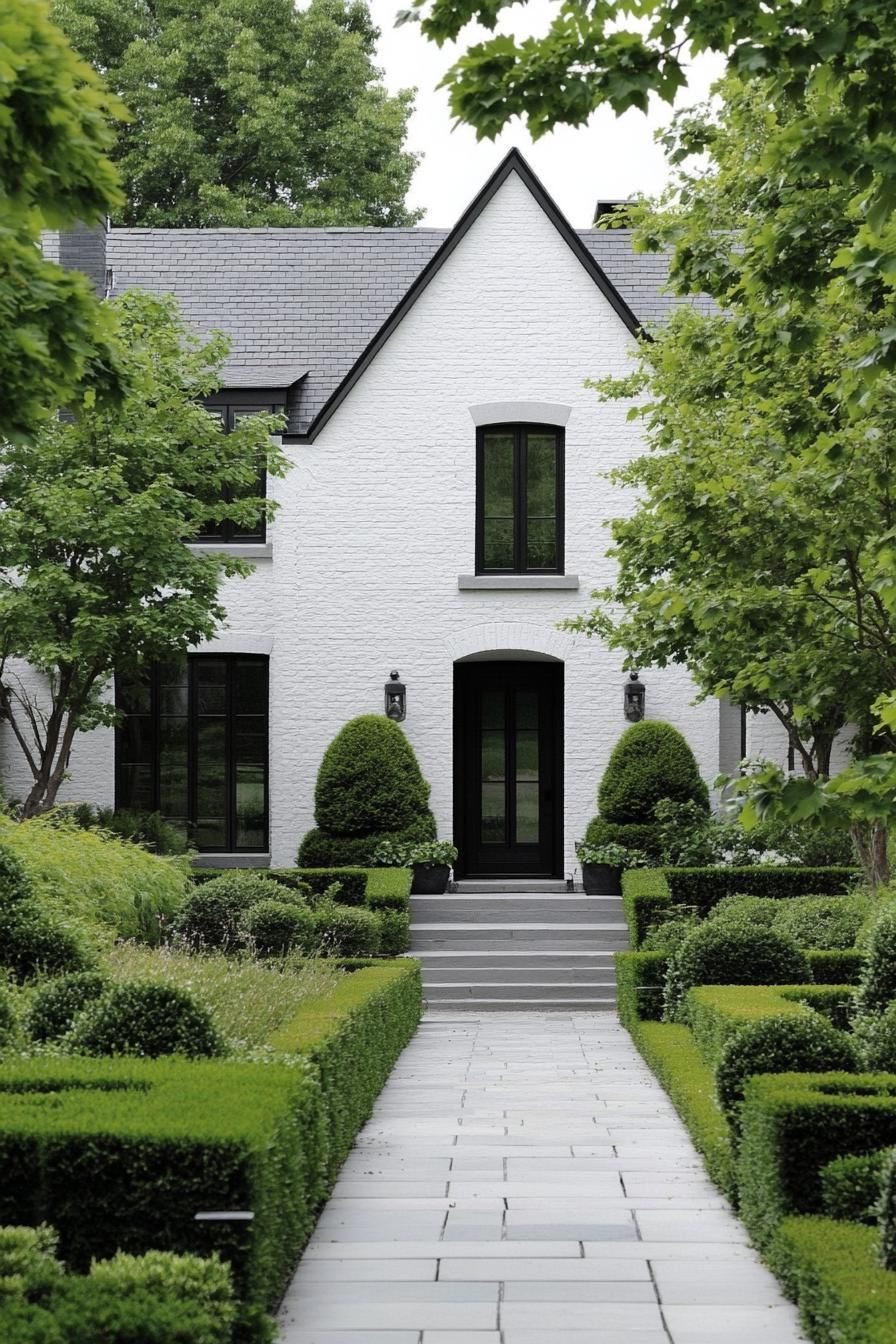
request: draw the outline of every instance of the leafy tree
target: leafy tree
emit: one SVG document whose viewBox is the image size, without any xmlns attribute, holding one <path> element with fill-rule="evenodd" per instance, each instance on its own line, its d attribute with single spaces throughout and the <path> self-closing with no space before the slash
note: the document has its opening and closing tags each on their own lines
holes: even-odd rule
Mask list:
<svg viewBox="0 0 896 1344">
<path fill-rule="evenodd" d="M 53 13 L 80 53 L 100 71 L 133 112 L 113 152 L 126 187 L 127 205 L 115 216 L 127 225 L 174 226 L 404 225 L 417 220 L 403 205 L 415 165 L 415 156 L 402 150 L 412 98 L 410 90 L 388 96 L 373 61 L 378 33 L 362 0 L 315 0 L 300 8 L 290 0 L 205 0 L 198 5 L 187 0 L 56 0 Z"/>
<path fill-rule="evenodd" d="M 196 400 L 214 391 L 228 346 L 219 334 L 202 343 L 189 333 L 172 298 L 130 292 L 108 307 L 124 354 L 128 391 L 121 403 L 86 408 L 77 421 L 48 422 L 37 441 L 0 447 L 4 507 L 0 514 L 0 707 L 32 773 L 33 785 L 22 807 L 26 817 L 50 807 L 63 780 L 75 732 L 116 721 L 106 694 L 114 672 L 135 675 L 145 664 L 173 659 L 212 634 L 225 613 L 217 593 L 222 576 L 248 573 L 251 565 L 226 555 L 197 553 L 183 543 L 212 518 L 228 518 L 245 526 L 273 505 L 258 498 L 258 469 L 282 475 L 286 462 L 269 437 L 283 422 L 276 416 L 247 417 L 228 435 Z M 47 694 L 36 696 L 20 676 L 22 659 L 47 678 Z"/>
<path fill-rule="evenodd" d="M 517 40 L 503 33 L 472 45 L 445 76 L 453 112 L 484 137 L 494 137 L 513 116 L 523 116 L 534 138 L 560 124 L 583 125 L 595 108 L 608 104 L 618 115 L 632 107 L 646 110 L 651 93 L 670 103 L 685 83 L 689 55 L 711 50 L 726 55 L 729 73 L 760 88 L 772 121 L 761 151 L 762 184 L 757 199 L 761 223 L 742 222 L 751 267 L 798 307 L 803 294 L 846 283 L 874 311 L 884 303 L 892 309 L 896 279 L 896 103 L 891 95 L 896 71 L 896 31 L 891 0 L 812 0 L 769 4 L 762 0 L 717 0 L 711 4 L 684 0 L 563 0 L 543 35 Z M 419 20 L 425 35 L 440 44 L 459 37 L 470 20 L 494 30 L 499 17 L 520 0 L 415 0 L 400 18 Z M 804 177 L 846 187 L 850 206 L 829 237 L 830 216 L 814 217 L 803 198 L 791 196 L 790 183 Z M 892 319 L 868 333 L 862 369 L 896 365 L 896 323 Z M 712 240 L 691 234 L 679 249 L 713 250 Z"/>
<path fill-rule="evenodd" d="M 116 174 L 106 154 L 114 138 L 108 119 L 120 113 L 119 103 L 105 93 L 95 73 L 74 54 L 61 32 L 48 21 L 46 7 L 37 0 L 7 0 L 0 15 L 0 272 L 0 438 L 28 438 L 57 405 L 77 400 L 89 385 L 91 397 L 115 387 L 118 370 L 110 326 L 86 279 L 44 259 L 37 245 L 41 229 L 97 220 L 121 201 Z"/>
</svg>

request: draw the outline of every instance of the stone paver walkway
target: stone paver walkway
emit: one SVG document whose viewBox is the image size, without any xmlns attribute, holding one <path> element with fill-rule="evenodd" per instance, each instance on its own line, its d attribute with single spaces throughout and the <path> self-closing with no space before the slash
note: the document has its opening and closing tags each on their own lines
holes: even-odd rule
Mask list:
<svg viewBox="0 0 896 1344">
<path fill-rule="evenodd" d="M 607 1013 L 487 1013 L 479 1017 L 432 1012 L 405 1052 L 343 1170 L 282 1306 L 283 1344 L 729 1344 L 795 1344 L 802 1339 L 796 1314 L 747 1242 L 744 1230 L 708 1178 L 682 1124 L 620 1024 Z"/>
</svg>

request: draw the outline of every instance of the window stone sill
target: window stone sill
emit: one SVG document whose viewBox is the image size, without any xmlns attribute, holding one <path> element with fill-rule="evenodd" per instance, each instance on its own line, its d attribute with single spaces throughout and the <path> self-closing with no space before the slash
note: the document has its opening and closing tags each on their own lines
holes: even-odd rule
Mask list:
<svg viewBox="0 0 896 1344">
<path fill-rule="evenodd" d="M 270 559 L 273 555 L 273 543 L 188 543 L 190 550 L 200 554 L 222 554 L 238 558 L 251 559 Z"/>
<path fill-rule="evenodd" d="M 477 590 L 579 590 L 579 575 L 543 574 L 507 574 L 485 574 L 483 575 L 459 575 L 457 581 L 459 591 Z"/>
<path fill-rule="evenodd" d="M 266 868 L 271 866 L 271 853 L 235 853 L 231 852 L 217 853 L 204 852 L 194 856 L 192 861 L 195 868 Z"/>
</svg>

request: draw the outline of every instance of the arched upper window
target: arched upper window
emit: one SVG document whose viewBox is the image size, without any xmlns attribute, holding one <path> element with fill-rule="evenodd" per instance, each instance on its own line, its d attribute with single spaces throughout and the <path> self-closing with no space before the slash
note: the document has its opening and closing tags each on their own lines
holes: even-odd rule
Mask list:
<svg viewBox="0 0 896 1344">
<path fill-rule="evenodd" d="M 532 424 L 481 425 L 477 430 L 476 527 L 476 573 L 481 574 L 556 574 L 564 571 L 563 534 L 564 429 L 555 426 Z"/>
</svg>

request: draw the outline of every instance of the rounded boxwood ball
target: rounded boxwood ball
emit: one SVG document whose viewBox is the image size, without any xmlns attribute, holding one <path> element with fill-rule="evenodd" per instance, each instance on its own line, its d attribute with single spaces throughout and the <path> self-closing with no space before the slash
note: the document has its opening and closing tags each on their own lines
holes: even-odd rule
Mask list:
<svg viewBox="0 0 896 1344">
<path fill-rule="evenodd" d="M 676 802 L 694 801 L 704 812 L 709 810 L 708 788 L 701 777 L 694 755 L 682 734 L 670 724 L 652 720 L 642 720 L 625 730 L 612 752 L 598 790 L 599 815 L 608 822 L 655 824 L 654 807 L 663 798 Z"/>
<path fill-rule="evenodd" d="M 299 903 L 269 898 L 252 906 L 246 914 L 243 927 L 254 942 L 256 953 L 261 956 L 280 956 L 294 948 L 310 949 L 314 942 L 315 926 L 314 917 L 310 909 Z"/>
<path fill-rule="evenodd" d="M 73 1051 L 95 1056 L 114 1055 L 135 1055 L 152 1058 L 170 1054 L 181 1054 L 191 1057 L 214 1056 L 224 1053 L 224 1044 L 208 1009 L 183 987 L 157 982 L 133 981 L 116 986 L 77 1017 L 66 1039 Z"/>
<path fill-rule="evenodd" d="M 888 905 L 880 914 L 874 924 L 866 943 L 864 964 L 856 996 L 856 1007 L 858 1015 L 882 1013 L 896 998 L 896 905 Z"/>
<path fill-rule="evenodd" d="M 273 885 L 272 880 L 247 871 L 236 870 L 192 888 L 183 902 L 174 923 L 174 931 L 196 949 L 228 949 L 240 944 L 241 923 L 245 912 L 253 905 L 271 898 Z"/>
<path fill-rule="evenodd" d="M 423 778 L 412 747 L 400 727 L 384 715 L 364 715 L 352 720 L 343 727 L 326 750 L 319 770 L 315 791 L 315 817 L 318 827 L 326 833 L 341 836 L 364 836 L 376 832 L 402 830 L 427 811 L 430 787 Z"/>
<path fill-rule="evenodd" d="M 735 1123 L 744 1094 L 745 1083 L 750 1076 L 761 1073 L 855 1071 L 860 1067 L 856 1046 L 848 1034 L 835 1028 L 821 1014 L 810 1012 L 805 1014 L 784 1014 L 761 1019 L 745 1026 L 729 1039 L 723 1048 L 716 1072 L 716 1086 L 719 1103 L 730 1122 Z"/>
<path fill-rule="evenodd" d="M 111 983 L 108 976 L 98 971 L 87 971 L 64 975 L 49 981 L 39 988 L 32 999 L 27 1021 L 27 1028 L 33 1040 L 41 1042 L 56 1040 L 68 1031 L 74 1020 L 89 1004 L 103 995 L 109 988 Z"/>
<path fill-rule="evenodd" d="M 320 906 L 315 912 L 315 929 L 323 954 L 350 957 L 374 956 L 379 952 L 381 941 L 381 919 L 375 912 L 355 907 L 345 907 L 334 904 Z"/>
<path fill-rule="evenodd" d="M 689 934 L 670 958 L 666 982 L 665 1012 L 668 1019 L 676 1016 L 689 989 L 698 985 L 717 984 L 735 985 L 748 984 L 794 984 L 812 982 L 811 970 L 807 957 L 792 939 L 770 928 L 727 920 L 702 922 Z"/>
</svg>

